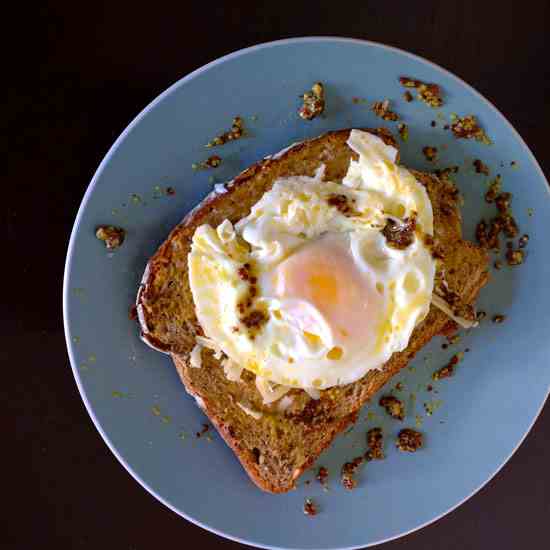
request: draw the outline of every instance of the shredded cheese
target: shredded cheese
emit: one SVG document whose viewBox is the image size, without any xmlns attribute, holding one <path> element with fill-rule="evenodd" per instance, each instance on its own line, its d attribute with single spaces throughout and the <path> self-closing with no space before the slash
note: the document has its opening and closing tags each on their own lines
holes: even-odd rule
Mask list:
<svg viewBox="0 0 550 550">
<path fill-rule="evenodd" d="M 271 382 L 265 378 L 260 376 L 256 376 L 256 386 L 263 399 L 263 404 L 268 404 L 272 403 L 276 401 L 285 395 L 290 389 L 289 387 L 282 385 L 278 385 Z"/>
<path fill-rule="evenodd" d="M 262 413 L 258 411 L 253 410 L 239 402 L 237 402 L 237 405 L 247 414 L 251 416 L 257 420 L 261 418 L 262 417 Z"/>
<path fill-rule="evenodd" d="M 292 403 L 294 399 L 293 396 L 283 396 L 277 405 L 277 409 L 278 411 L 283 412 L 287 410 L 288 408 Z"/>
<path fill-rule="evenodd" d="M 312 399 L 316 400 L 320 399 L 320 395 L 321 395 L 319 390 L 315 388 L 311 387 L 309 388 L 304 388 L 304 390 Z"/>
<path fill-rule="evenodd" d="M 221 363 L 224 370 L 224 374 L 229 381 L 237 382 L 241 382 L 241 375 L 244 367 L 242 367 L 230 358 L 226 358 Z"/>
<path fill-rule="evenodd" d="M 189 365 L 193 368 L 201 368 L 202 364 L 202 358 L 201 354 L 203 347 L 199 344 L 197 343 L 192 350 L 190 354 L 189 361 Z"/>
<path fill-rule="evenodd" d="M 447 315 L 460 326 L 466 329 L 478 326 L 477 320 L 471 320 L 455 315 L 450 307 L 444 299 L 434 293 L 431 301 L 433 305 L 437 307 Z"/>
<path fill-rule="evenodd" d="M 200 336 L 196 336 L 195 340 L 199 344 L 206 348 L 210 349 L 214 351 L 214 358 L 218 360 L 221 359 L 223 353 L 221 347 L 212 339 Z"/>
</svg>

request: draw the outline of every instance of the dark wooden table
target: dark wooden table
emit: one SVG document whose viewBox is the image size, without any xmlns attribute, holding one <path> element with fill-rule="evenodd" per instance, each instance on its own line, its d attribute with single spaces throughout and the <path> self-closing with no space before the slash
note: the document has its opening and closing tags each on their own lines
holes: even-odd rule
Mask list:
<svg viewBox="0 0 550 550">
<path fill-rule="evenodd" d="M 182 546 L 186 548 L 239 548 L 238 544 L 223 540 L 179 518 L 144 491 L 124 470 L 105 446 L 84 409 L 70 370 L 63 335 L 61 311 L 62 276 L 68 238 L 80 200 L 97 165 L 116 137 L 139 111 L 170 84 L 192 70 L 224 54 L 260 42 L 301 35 L 335 35 L 364 38 L 397 46 L 428 58 L 459 75 L 495 103 L 524 137 L 548 176 L 550 172 L 549 132 L 550 116 L 550 2 L 518 2 L 508 3 L 433 1 L 377 2 L 287 2 L 259 3 L 200 2 L 172 4 L 54 2 L 18 20 L 4 17 L 4 31 L 15 31 L 7 49 L 7 99 L 3 135 L 9 152 L 1 208 L 8 239 L 2 274 L 3 300 L 0 314 L 3 400 L 9 443 L 2 454 L 15 463 L 3 469 L 10 495 L 6 500 L 2 533 L 14 548 L 90 548 L 142 549 Z M 465 549 L 547 547 L 550 515 L 550 409 L 547 405 L 529 436 L 514 457 L 488 485 L 456 511 L 429 527 L 385 546 L 389 549 Z"/>
</svg>

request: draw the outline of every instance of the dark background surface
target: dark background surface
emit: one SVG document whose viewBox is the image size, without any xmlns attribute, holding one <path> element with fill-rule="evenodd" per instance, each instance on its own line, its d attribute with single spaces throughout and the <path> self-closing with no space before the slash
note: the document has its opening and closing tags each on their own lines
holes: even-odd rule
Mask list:
<svg viewBox="0 0 550 550">
<path fill-rule="evenodd" d="M 255 3 L 139 4 L 54 2 L 22 18 L 3 17 L 5 31 L 14 33 L 6 50 L 9 78 L 2 133 L 9 153 L 0 209 L 8 237 L 2 273 L 1 346 L 4 415 L 10 442 L 2 454 L 14 464 L 3 469 L 8 488 L 1 540 L 7 534 L 9 547 L 106 548 L 137 550 L 176 545 L 188 548 L 238 548 L 242 545 L 221 539 L 189 523 L 159 504 L 127 474 L 104 444 L 87 415 L 70 371 L 62 330 L 61 291 L 65 253 L 74 217 L 89 180 L 113 141 L 136 114 L 175 80 L 223 54 L 261 42 L 300 35 L 336 35 L 363 38 L 401 47 L 436 62 L 472 84 L 504 113 L 530 146 L 546 174 L 550 174 L 549 132 L 550 114 L 550 2 L 517 2 L 508 8 L 504 2 L 379 2 L 276 2 L 268 6 Z M 547 405 L 528 438 L 503 470 L 473 498 L 436 524 L 384 546 L 388 550 L 438 548 L 465 549 L 547 547 L 550 515 L 550 409 Z"/>
</svg>

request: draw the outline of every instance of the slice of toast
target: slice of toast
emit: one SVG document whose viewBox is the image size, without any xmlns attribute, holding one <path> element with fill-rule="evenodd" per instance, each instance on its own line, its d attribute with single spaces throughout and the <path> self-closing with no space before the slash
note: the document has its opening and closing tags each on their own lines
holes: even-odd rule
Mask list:
<svg viewBox="0 0 550 550">
<path fill-rule="evenodd" d="M 293 489 L 296 480 L 332 442 L 335 436 L 356 419 L 359 409 L 435 335 L 444 331 L 454 324 L 442 311 L 432 306 L 428 315 L 414 330 L 408 346 L 403 352 L 395 353 L 382 369 L 371 371 L 354 383 L 321 391 L 320 399 L 314 399 L 302 390 L 294 389 L 277 402 L 266 406 L 256 387 L 254 374 L 244 370 L 238 382 L 228 380 L 221 363 L 210 350 L 202 350 L 202 368 L 190 367 L 190 353 L 202 331 L 196 318 L 187 273 L 187 259 L 193 233 L 198 226 L 207 223 L 215 227 L 227 218 L 234 223 L 249 213 L 251 208 L 278 178 L 294 175 L 312 175 L 321 164 L 325 165 L 325 180 L 340 182 L 347 171 L 350 159 L 357 156 L 346 144 L 350 130 L 339 130 L 293 146 L 276 156 L 262 160 L 210 195 L 175 228 L 148 264 L 138 293 L 137 306 L 143 339 L 154 348 L 170 353 L 183 383 L 237 456 L 250 477 L 262 489 L 277 494 Z M 457 190 L 451 182 L 429 174 L 414 172 L 415 176 L 426 188 L 432 202 L 434 217 L 434 245 L 441 256 L 447 287 L 463 306 L 472 304 L 481 288 L 488 280 L 488 257 L 484 250 L 462 239 Z M 397 147 L 387 129 L 370 130 Z"/>
</svg>

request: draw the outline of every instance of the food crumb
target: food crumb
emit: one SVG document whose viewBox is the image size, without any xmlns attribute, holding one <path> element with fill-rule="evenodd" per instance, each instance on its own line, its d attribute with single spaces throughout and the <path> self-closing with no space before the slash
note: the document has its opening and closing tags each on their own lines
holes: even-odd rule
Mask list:
<svg viewBox="0 0 550 550">
<path fill-rule="evenodd" d="M 519 165 L 516 161 L 512 161 L 511 160 L 510 165 L 513 169 L 517 169 L 519 166 Z"/>
<path fill-rule="evenodd" d="M 327 468 L 323 466 L 320 466 L 318 470 L 316 477 L 316 478 L 322 486 L 326 486 L 328 479 L 329 473 Z"/>
<path fill-rule="evenodd" d="M 244 128 L 243 119 L 239 116 L 234 117 L 232 122 L 232 126 L 230 130 L 219 135 L 214 138 L 206 144 L 206 147 L 209 148 L 222 145 L 230 141 L 233 141 L 242 138 L 244 134 Z"/>
<path fill-rule="evenodd" d="M 476 321 L 480 322 L 484 319 L 486 318 L 487 314 L 485 311 L 481 310 L 477 312 L 476 317 Z"/>
<path fill-rule="evenodd" d="M 489 188 L 485 195 L 485 199 L 487 203 L 491 203 L 495 201 L 495 200 L 499 195 L 501 191 L 501 186 L 502 180 L 499 174 L 490 182 Z"/>
<path fill-rule="evenodd" d="M 313 516 L 317 515 L 318 511 L 318 507 L 317 506 L 311 499 L 307 498 L 306 497 L 303 508 L 304 514 L 309 516 Z"/>
<path fill-rule="evenodd" d="M 468 115 L 463 117 L 459 117 L 455 115 L 453 123 L 451 125 L 451 129 L 456 139 L 474 139 L 487 145 L 492 143 L 490 139 L 482 128 L 478 125 L 477 118 L 473 115 Z"/>
<path fill-rule="evenodd" d="M 473 161 L 473 165 L 476 171 L 476 173 L 482 174 L 488 176 L 490 172 L 488 166 L 481 161 L 481 159 L 476 159 Z"/>
<path fill-rule="evenodd" d="M 434 162 L 437 158 L 438 151 L 436 147 L 430 146 L 425 146 L 422 148 L 422 152 L 427 160 L 431 162 Z"/>
<path fill-rule="evenodd" d="M 398 433 L 398 437 L 396 442 L 396 446 L 400 451 L 407 452 L 415 452 L 423 446 L 423 434 L 415 430 L 409 428 L 405 428 Z"/>
<path fill-rule="evenodd" d="M 434 412 L 438 410 L 444 402 L 440 400 L 432 400 L 434 401 L 424 403 L 423 406 L 427 416 L 432 416 Z"/>
<path fill-rule="evenodd" d="M 462 360 L 463 356 L 463 352 L 459 352 L 451 357 L 447 365 L 439 369 L 432 374 L 432 380 L 436 381 L 453 376 L 456 365 Z"/>
<path fill-rule="evenodd" d="M 394 112 L 390 110 L 390 99 L 386 99 L 383 101 L 378 101 L 374 102 L 371 108 L 375 115 L 387 121 L 395 121 L 399 120 L 399 116 Z"/>
<path fill-rule="evenodd" d="M 528 216 L 531 217 L 534 215 L 534 209 L 532 208 L 528 208 L 527 211 Z"/>
<path fill-rule="evenodd" d="M 399 399 L 392 395 L 387 395 L 380 398 L 379 405 L 385 409 L 387 413 L 393 418 L 403 421 L 405 416 L 405 412 L 404 405 Z"/>
<path fill-rule="evenodd" d="M 409 128 L 407 124 L 403 123 L 399 123 L 398 126 L 398 132 L 403 142 L 407 142 L 409 135 Z"/>
<path fill-rule="evenodd" d="M 176 192 L 174 188 L 172 187 L 167 187 L 166 190 L 166 194 L 170 196 L 172 196 L 176 194 Z"/>
<path fill-rule="evenodd" d="M 503 266 L 502 262 L 499 260 L 498 260 L 494 262 L 494 267 L 496 270 L 500 270 Z"/>
<path fill-rule="evenodd" d="M 305 120 L 312 120 L 323 113 L 325 108 L 325 102 L 324 87 L 321 82 L 317 82 L 312 86 L 311 90 L 304 93 L 301 97 L 303 103 L 298 112 L 300 117 Z"/>
<path fill-rule="evenodd" d="M 519 238 L 518 244 L 519 248 L 524 248 L 527 246 L 529 239 L 529 235 L 525 234 Z"/>
<path fill-rule="evenodd" d="M 524 250 L 520 249 L 514 250 L 513 248 L 509 248 L 506 252 L 506 258 L 508 266 L 517 266 L 523 264 L 525 254 Z"/>
<path fill-rule="evenodd" d="M 506 316 L 502 314 L 496 314 L 498 315 L 494 315 L 492 319 L 493 323 L 497 324 L 501 324 L 502 323 L 506 320 Z"/>
<path fill-rule="evenodd" d="M 222 160 L 218 155 L 212 155 L 205 160 L 199 163 L 193 163 L 192 167 L 194 171 L 206 169 L 217 168 L 221 164 Z"/>
<path fill-rule="evenodd" d="M 156 416 L 160 416 L 161 414 L 160 408 L 156 405 L 151 408 L 151 412 Z"/>
<path fill-rule="evenodd" d="M 408 77 L 402 77 L 398 78 L 402 86 L 409 88 L 414 88 L 418 90 L 417 98 L 433 108 L 441 107 L 443 103 L 440 87 L 436 84 L 430 83 L 426 83 L 422 81 Z"/>
<path fill-rule="evenodd" d="M 341 482 L 344 487 L 349 490 L 355 489 L 357 485 L 357 480 L 353 477 L 357 469 L 364 461 L 364 457 L 357 457 L 351 461 L 353 462 L 348 462 L 343 465 L 341 471 Z"/>
<path fill-rule="evenodd" d="M 403 93 L 403 97 L 406 102 L 412 102 L 413 100 L 413 96 L 409 90 L 407 90 Z"/>
<path fill-rule="evenodd" d="M 437 169 L 434 171 L 435 175 L 439 178 L 447 178 L 452 174 L 458 173 L 460 167 L 456 165 L 441 169 Z"/>
<path fill-rule="evenodd" d="M 201 437 L 209 431 L 210 427 L 208 424 L 204 423 L 202 425 L 202 429 L 198 432 L 196 432 L 196 437 L 199 438 Z"/>
<path fill-rule="evenodd" d="M 117 248 L 121 246 L 124 241 L 125 237 L 125 230 L 119 227 L 114 226 L 110 225 L 103 225 L 96 228 L 96 238 L 104 242 L 107 249 L 112 250 Z"/>
<path fill-rule="evenodd" d="M 420 428 L 422 426 L 423 420 L 422 416 L 420 415 L 416 415 L 415 418 L 415 424 L 417 428 Z"/>
<path fill-rule="evenodd" d="M 373 460 L 380 460 L 385 458 L 383 450 L 383 433 L 381 428 L 376 427 L 369 430 L 366 437 L 367 441 L 368 450 L 365 455 L 365 459 L 368 461 Z"/>
<path fill-rule="evenodd" d="M 436 127 L 437 125 L 436 121 L 434 120 L 433 119 L 430 123 L 431 128 L 432 127 Z"/>
</svg>

